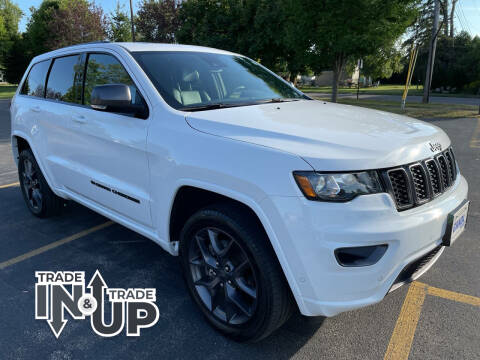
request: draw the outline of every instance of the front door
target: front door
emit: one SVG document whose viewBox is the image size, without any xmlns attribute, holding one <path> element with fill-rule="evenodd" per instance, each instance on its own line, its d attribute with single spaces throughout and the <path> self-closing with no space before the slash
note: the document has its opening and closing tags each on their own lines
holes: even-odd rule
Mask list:
<svg viewBox="0 0 480 360">
<path fill-rule="evenodd" d="M 149 120 L 139 118 L 125 114 L 112 113 L 95 110 L 90 107 L 90 98 L 93 88 L 98 85 L 111 84 L 126 84 L 130 86 L 133 102 L 144 102 L 143 98 L 129 75 L 118 59 L 111 54 L 103 53 L 92 53 L 87 56 L 86 62 L 84 88 L 81 106 L 71 109 L 71 136 L 68 140 L 70 152 L 68 156 L 71 163 L 67 186 L 72 191 L 85 198 L 126 218 L 147 226 L 151 226 L 149 181 L 149 174 L 146 150 L 146 142 Z"/>
</svg>

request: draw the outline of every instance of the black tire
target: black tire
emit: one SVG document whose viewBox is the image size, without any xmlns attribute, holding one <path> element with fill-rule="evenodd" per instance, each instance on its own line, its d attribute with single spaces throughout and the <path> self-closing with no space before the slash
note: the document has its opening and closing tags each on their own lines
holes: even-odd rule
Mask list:
<svg viewBox="0 0 480 360">
<path fill-rule="evenodd" d="M 210 324 L 222 333 L 238 341 L 258 341 L 266 337 L 282 325 L 291 315 L 293 308 L 292 296 L 269 241 L 260 224 L 243 207 L 227 204 L 218 204 L 203 209 L 194 214 L 186 223 L 180 235 L 180 259 L 186 283 L 190 294 Z M 210 265 L 212 253 L 215 258 L 215 265 Z M 227 268 L 224 264 L 230 264 L 233 270 Z M 216 256 L 226 251 L 223 257 Z M 244 265 L 247 259 L 250 267 Z M 242 275 L 237 271 L 243 271 Z"/>
<path fill-rule="evenodd" d="M 31 213 L 40 218 L 45 218 L 59 214 L 64 202 L 61 198 L 55 195 L 50 188 L 43 175 L 40 168 L 37 163 L 31 149 L 26 149 L 21 152 L 19 156 L 18 166 L 19 180 L 23 196 L 26 204 Z"/>
</svg>

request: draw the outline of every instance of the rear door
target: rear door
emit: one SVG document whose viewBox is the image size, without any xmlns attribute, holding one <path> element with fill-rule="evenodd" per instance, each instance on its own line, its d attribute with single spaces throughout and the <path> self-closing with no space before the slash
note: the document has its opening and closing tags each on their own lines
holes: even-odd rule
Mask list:
<svg viewBox="0 0 480 360">
<path fill-rule="evenodd" d="M 50 60 L 46 60 L 33 64 L 18 94 L 15 98 L 12 110 L 12 120 L 14 123 L 12 127 L 15 132 L 21 133 L 29 137 L 32 146 L 37 156 L 37 161 L 41 164 L 47 178 L 51 180 L 52 178 L 49 168 L 45 166 L 44 157 L 43 139 L 46 134 L 39 126 L 39 121 L 45 116 L 46 106 L 44 99 L 46 78 L 50 65 Z"/>
<path fill-rule="evenodd" d="M 69 158 L 68 175 L 65 179 L 65 184 L 71 191 L 124 217 L 147 226 L 151 226 L 149 186 L 149 174 L 146 150 L 146 142 L 149 119 L 144 119 L 124 114 L 106 112 L 95 110 L 90 107 L 91 92 L 95 86 L 107 84 L 125 84 L 130 86 L 133 103 L 145 103 L 142 95 L 124 66 L 117 57 L 109 53 L 88 53 L 86 60 L 82 106 L 71 108 L 71 136 L 66 137 Z"/>
<path fill-rule="evenodd" d="M 47 166 L 53 174 L 55 186 L 60 187 L 68 186 L 71 175 L 71 169 L 75 167 L 71 157 L 74 148 L 71 141 L 73 135 L 71 123 L 73 109 L 81 107 L 82 98 L 83 54 L 71 54 L 73 55 L 64 56 L 53 59 L 48 75 L 42 116 L 40 116 L 38 122 L 40 130 L 42 133 L 41 140 L 43 156 L 46 162 Z"/>
</svg>

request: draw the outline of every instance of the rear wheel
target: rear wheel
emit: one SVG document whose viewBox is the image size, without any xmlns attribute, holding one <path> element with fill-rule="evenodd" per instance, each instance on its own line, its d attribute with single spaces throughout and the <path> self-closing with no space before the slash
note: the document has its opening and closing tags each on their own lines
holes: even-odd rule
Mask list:
<svg viewBox="0 0 480 360">
<path fill-rule="evenodd" d="M 252 216 L 239 207 L 224 205 L 217 205 L 199 211 L 190 218 L 182 231 L 180 245 L 182 267 L 189 291 L 195 301 L 209 322 L 223 333 L 239 341 L 257 341 L 267 336 L 285 322 L 291 314 L 292 306 L 291 296 L 280 267 L 268 242 L 268 238 Z"/>
<path fill-rule="evenodd" d="M 29 148 L 21 152 L 19 156 L 18 168 L 20 185 L 24 199 L 28 208 L 35 216 L 43 218 L 58 214 L 64 201 L 52 192 L 41 171 L 37 163 L 33 154 Z"/>
</svg>

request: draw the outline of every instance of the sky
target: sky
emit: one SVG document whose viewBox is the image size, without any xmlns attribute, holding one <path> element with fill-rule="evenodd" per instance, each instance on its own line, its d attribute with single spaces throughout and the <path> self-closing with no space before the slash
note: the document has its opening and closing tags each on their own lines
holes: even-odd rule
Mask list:
<svg viewBox="0 0 480 360">
<path fill-rule="evenodd" d="M 30 13 L 29 9 L 34 5 L 37 9 L 42 2 L 42 0 L 11 0 L 12 2 L 17 4 L 21 9 L 23 11 L 24 15 L 20 23 L 20 30 L 21 32 L 25 31 L 25 28 L 31 13 Z M 113 11 L 116 7 L 117 0 L 96 0 L 95 4 L 103 8 L 104 13 L 109 14 Z M 129 13 L 129 0 L 118 0 L 119 4 L 124 5 L 124 10 Z M 132 4 L 135 12 L 138 7 L 139 0 L 132 0 Z"/>
<path fill-rule="evenodd" d="M 457 30 L 465 30 L 473 36 L 480 36 L 480 0 L 459 0 L 456 7 L 455 26 Z M 13 2 L 17 3 L 24 13 L 25 14 L 22 19 L 20 25 L 20 31 L 24 31 L 30 15 L 29 9 L 31 6 L 38 7 L 43 0 L 13 0 Z M 99 6 L 101 6 L 106 14 L 112 13 L 116 6 L 117 0 L 98 0 L 94 2 Z M 119 0 L 120 4 L 123 4 L 125 10 L 129 10 L 129 0 Z M 134 11 L 138 8 L 138 4 L 139 0 L 132 0 Z"/>
</svg>

